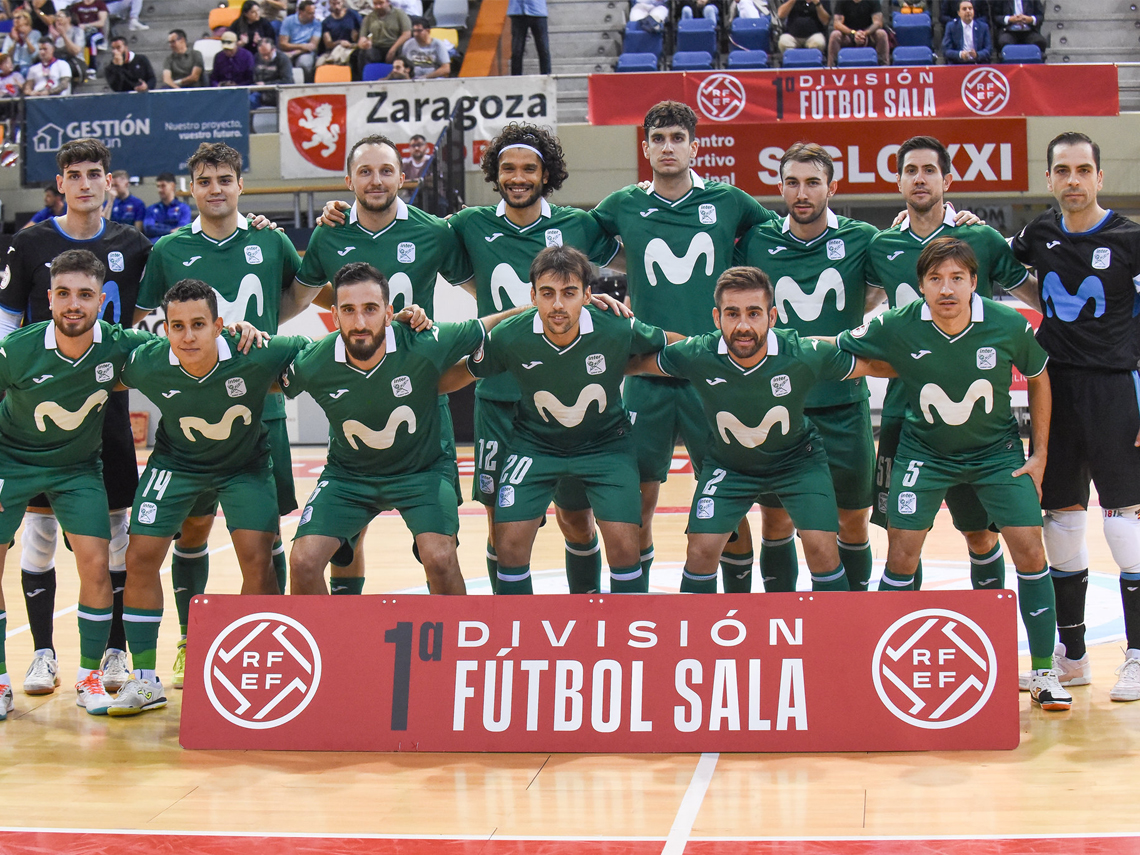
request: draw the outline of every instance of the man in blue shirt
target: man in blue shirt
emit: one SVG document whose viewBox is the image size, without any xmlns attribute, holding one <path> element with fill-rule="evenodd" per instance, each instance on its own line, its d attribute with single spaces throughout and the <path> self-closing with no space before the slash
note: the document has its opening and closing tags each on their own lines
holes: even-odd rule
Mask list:
<svg viewBox="0 0 1140 855">
<path fill-rule="evenodd" d="M 55 216 L 63 216 L 67 210 L 65 198 L 53 184 L 44 187 L 44 208 L 34 214 L 31 218 L 22 228 L 28 228 Z"/>
<path fill-rule="evenodd" d="M 146 205 L 142 200 L 130 193 L 130 179 L 127 170 L 116 170 L 111 174 L 113 195 L 109 196 L 104 206 L 103 213 L 104 218 L 110 221 L 128 225 L 142 231 L 146 212 Z"/>
<path fill-rule="evenodd" d="M 551 65 L 548 34 L 548 16 L 546 0 L 510 0 L 508 7 L 512 34 L 511 75 L 522 75 L 527 32 L 532 32 L 539 61 L 540 74 L 551 74 Z"/>
<path fill-rule="evenodd" d="M 188 225 L 192 219 L 192 211 L 190 205 L 176 198 L 176 178 L 171 172 L 165 172 L 157 175 L 156 184 L 160 201 L 148 207 L 145 214 L 143 230 L 147 237 L 151 238 L 152 242 L 182 226 Z"/>
<path fill-rule="evenodd" d="M 306 81 L 312 81 L 316 56 L 320 41 L 322 26 L 316 19 L 316 12 L 313 0 L 302 0 L 298 3 L 296 13 L 287 17 L 282 25 L 278 42 L 278 48 L 289 57 L 293 65 L 303 70 Z"/>
</svg>

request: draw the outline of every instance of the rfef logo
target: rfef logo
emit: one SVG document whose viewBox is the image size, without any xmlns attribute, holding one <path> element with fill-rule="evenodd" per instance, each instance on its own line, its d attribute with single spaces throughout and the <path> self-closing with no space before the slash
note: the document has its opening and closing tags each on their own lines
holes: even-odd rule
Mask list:
<svg viewBox="0 0 1140 855">
<path fill-rule="evenodd" d="M 711 120 L 721 122 L 730 121 L 740 114 L 746 103 L 746 89 L 736 77 L 725 73 L 716 73 L 708 76 L 701 83 L 697 91 L 697 104 L 701 112 Z"/>
<path fill-rule="evenodd" d="M 206 692 L 215 710 L 233 724 L 250 729 L 267 729 L 284 725 L 301 713 L 314 697 L 320 681 L 321 671 L 320 651 L 312 634 L 295 619 L 277 613 L 267 612 L 245 616 L 229 624 L 216 637 L 205 659 L 204 678 Z"/>
<path fill-rule="evenodd" d="M 289 100 L 287 114 L 289 133 L 295 149 L 303 158 L 320 168 L 339 172 L 345 169 L 347 116 L 346 96 L 342 94 L 298 97 Z"/>
<path fill-rule="evenodd" d="M 961 96 L 966 107 L 976 114 L 983 116 L 993 116 L 1001 112 L 1009 102 L 1011 95 L 1011 89 L 1008 79 L 998 69 L 983 67 L 975 70 L 966 76 L 962 83 Z"/>
<path fill-rule="evenodd" d="M 878 696 L 890 712 L 902 721 L 923 729 L 949 729 L 970 720 L 986 705 L 996 685 L 997 657 L 990 639 L 977 623 L 957 612 L 941 609 L 926 609 L 910 613 L 893 623 L 879 640 L 873 657 L 872 674 Z"/>
</svg>

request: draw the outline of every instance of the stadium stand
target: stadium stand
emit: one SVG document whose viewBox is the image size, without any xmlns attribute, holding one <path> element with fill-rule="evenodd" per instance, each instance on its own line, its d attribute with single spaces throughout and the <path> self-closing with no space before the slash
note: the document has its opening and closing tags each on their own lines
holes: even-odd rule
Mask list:
<svg viewBox="0 0 1140 855">
<path fill-rule="evenodd" d="M 874 48 L 849 47 L 840 49 L 838 56 L 838 68 L 873 67 L 878 65 L 877 53 Z"/>
<path fill-rule="evenodd" d="M 820 50 L 812 48 L 792 48 L 785 51 L 783 58 L 783 68 L 820 68 L 824 67 L 823 55 Z"/>
<path fill-rule="evenodd" d="M 762 50 L 735 50 L 729 53 L 727 67 L 731 69 L 759 69 L 768 67 L 769 61 L 769 56 L 767 52 Z"/>
<path fill-rule="evenodd" d="M 693 51 L 677 51 L 672 57 L 672 68 L 676 71 L 695 71 L 712 70 L 714 62 L 713 54 L 707 51 L 697 50 Z"/>
</svg>

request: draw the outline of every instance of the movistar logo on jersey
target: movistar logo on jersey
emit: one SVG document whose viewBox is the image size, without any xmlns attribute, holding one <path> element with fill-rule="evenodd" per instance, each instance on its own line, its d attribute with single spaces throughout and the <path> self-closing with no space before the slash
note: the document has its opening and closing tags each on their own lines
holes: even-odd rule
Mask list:
<svg viewBox="0 0 1140 855">
<path fill-rule="evenodd" d="M 528 304 L 530 300 L 530 283 L 522 281 L 510 264 L 504 262 L 497 264 L 492 273 L 491 282 L 491 293 L 496 310 L 501 311 L 507 308 Z"/>
<path fill-rule="evenodd" d="M 179 425 L 186 438 L 191 442 L 198 441 L 192 431 L 197 431 L 205 439 L 216 441 L 224 441 L 230 437 L 234 423 L 239 419 L 248 427 L 252 422 L 252 413 L 248 408 L 242 405 L 235 405 L 228 409 L 217 423 L 211 423 L 201 417 L 191 416 L 179 418 Z"/>
<path fill-rule="evenodd" d="M 688 283 L 701 256 L 705 257 L 705 277 L 711 277 L 715 267 L 715 249 L 711 236 L 705 232 L 698 232 L 692 239 L 685 255 L 681 258 L 676 257 L 662 238 L 653 238 L 646 247 L 644 261 L 646 275 L 651 285 L 657 285 L 657 274 L 654 267 L 659 267 L 664 276 L 670 283 L 679 285 Z"/>
<path fill-rule="evenodd" d="M 1070 294 L 1057 274 L 1051 271 L 1047 273 L 1042 284 L 1042 301 L 1047 317 L 1056 317 L 1065 322 L 1072 322 L 1076 320 L 1090 300 L 1094 302 L 1093 317 L 1098 318 L 1104 314 L 1106 305 L 1104 285 L 1098 276 L 1089 276 L 1082 281 L 1075 294 Z"/>
<path fill-rule="evenodd" d="M 931 424 L 935 423 L 932 411 L 936 410 L 944 423 L 950 426 L 960 426 L 968 421 L 978 400 L 982 400 L 985 414 L 991 413 L 993 406 L 993 387 L 987 379 L 977 379 L 970 385 L 961 401 L 954 401 L 939 385 L 932 383 L 925 384 L 920 391 L 920 408 L 926 421 Z"/>
<path fill-rule="evenodd" d="M 227 325 L 246 319 L 249 303 L 252 299 L 255 303 L 257 317 L 263 316 L 264 298 L 262 285 L 257 275 L 253 274 L 246 274 L 242 279 L 239 286 L 237 295 L 232 302 L 228 300 L 215 289 L 219 308 L 219 313 Z"/>
<path fill-rule="evenodd" d="M 549 422 L 552 415 L 562 426 L 570 428 L 578 426 L 584 419 L 591 404 L 596 404 L 600 415 L 607 407 L 607 397 L 604 388 L 598 384 L 589 384 L 581 390 L 575 403 L 569 406 L 565 405 L 552 393 L 544 390 L 535 393 L 533 398 L 536 409 L 545 422 Z"/>
<path fill-rule="evenodd" d="M 908 305 L 922 299 L 919 293 L 910 284 L 903 282 L 897 286 L 895 294 L 895 306 L 896 308 Z"/>
<path fill-rule="evenodd" d="M 741 422 L 734 414 L 724 411 L 718 412 L 716 418 L 717 428 L 723 442 L 729 445 L 729 434 L 744 448 L 756 448 L 764 443 L 773 427 L 779 427 L 782 434 L 786 436 L 790 429 L 790 413 L 784 406 L 776 406 L 767 412 L 758 426 L 752 427 Z"/>
<path fill-rule="evenodd" d="M 414 434 L 417 426 L 416 414 L 411 407 L 405 405 L 396 408 L 391 412 L 384 428 L 377 431 L 356 420 L 348 420 L 343 423 L 342 430 L 350 446 L 355 450 L 359 450 L 358 440 L 366 446 L 376 450 L 384 450 L 392 447 L 396 438 L 397 431 L 401 424 L 406 424 L 408 435 Z"/>
<path fill-rule="evenodd" d="M 820 317 L 828 294 L 834 292 L 836 309 L 843 312 L 845 305 L 845 289 L 841 274 L 833 268 L 826 268 L 819 276 L 812 294 L 805 293 L 801 286 L 790 276 L 780 277 L 775 286 L 774 298 L 780 320 L 785 324 L 789 322 L 788 304 L 794 309 L 796 317 L 805 322 L 815 321 Z"/>
<path fill-rule="evenodd" d="M 412 294 L 412 283 L 410 278 L 406 272 L 399 272 L 392 275 L 389 279 L 389 301 L 392 306 L 397 306 L 396 300 L 397 296 L 403 296 L 403 302 L 400 308 L 405 308 L 413 303 Z"/>
<path fill-rule="evenodd" d="M 46 419 L 50 418 L 59 429 L 66 431 L 73 431 L 79 428 L 90 412 L 101 409 L 109 397 L 106 389 L 99 389 L 88 397 L 82 406 L 75 412 L 70 411 L 53 401 L 41 402 L 35 409 L 33 415 L 37 429 L 42 432 L 46 431 Z"/>
</svg>

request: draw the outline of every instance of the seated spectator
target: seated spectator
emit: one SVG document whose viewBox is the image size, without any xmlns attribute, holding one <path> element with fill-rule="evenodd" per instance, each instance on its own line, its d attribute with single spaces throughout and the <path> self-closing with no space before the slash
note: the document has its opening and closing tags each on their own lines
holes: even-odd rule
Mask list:
<svg viewBox="0 0 1140 855">
<path fill-rule="evenodd" d="M 125 17 L 129 19 L 128 26 L 129 31 L 141 31 L 150 30 L 149 26 L 138 20 L 142 7 L 142 0 L 110 0 L 107 4 L 107 8 L 111 16 L 120 19 Z"/>
<path fill-rule="evenodd" d="M 56 58 L 54 44 L 48 39 L 42 39 L 37 47 L 39 60 L 29 68 L 24 88 L 24 93 L 26 97 L 41 96 L 70 95 L 71 91 L 72 74 L 70 65 L 66 62 Z"/>
<path fill-rule="evenodd" d="M 879 65 L 890 65 L 889 38 L 884 26 L 882 12 L 879 0 L 839 0 L 834 8 L 833 21 L 833 29 L 828 42 L 828 65 L 835 68 L 838 63 L 838 54 L 842 47 L 874 47 L 877 52 Z"/>
<path fill-rule="evenodd" d="M 278 39 L 278 49 L 286 55 L 294 66 L 303 69 L 306 81 L 312 81 L 317 52 L 320 45 L 322 26 L 316 19 L 316 12 L 313 0 L 302 0 L 298 3 L 296 13 L 286 18 Z"/>
<path fill-rule="evenodd" d="M 443 40 L 432 37 L 430 27 L 423 17 L 414 17 L 411 28 L 412 38 L 404 42 L 400 56 L 410 64 L 414 79 L 423 79 L 449 76 L 451 71 L 450 54 L 451 44 Z"/>
<path fill-rule="evenodd" d="M 991 56 L 991 40 L 988 24 L 975 18 L 972 0 L 961 0 L 958 9 L 958 18 L 947 23 L 942 43 L 943 54 L 947 63 L 963 64 L 989 63 Z"/>
<path fill-rule="evenodd" d="M 1047 42 L 1041 31 L 1044 15 L 1044 8 L 1040 0 L 1005 0 L 997 4 L 994 11 L 995 37 L 996 46 L 999 56 L 1003 48 L 1011 44 L 1034 44 L 1041 50 L 1043 57 L 1046 50 Z"/>
<path fill-rule="evenodd" d="M 411 37 L 411 21 L 406 13 L 393 7 L 390 0 L 373 0 L 373 10 L 366 15 L 361 24 L 359 41 L 350 61 L 353 80 L 362 80 L 363 66 L 375 62 L 391 63 L 407 40 Z"/>
<path fill-rule="evenodd" d="M 228 30 L 237 35 L 239 47 L 249 52 L 251 56 L 256 55 L 258 43 L 263 39 L 268 39 L 276 44 L 277 35 L 269 21 L 262 19 L 260 6 L 256 0 L 245 0 L 241 8 L 241 15 Z"/>
<path fill-rule="evenodd" d="M 329 14 L 321 23 L 321 54 L 317 60 L 317 65 L 330 64 L 347 65 L 358 41 L 362 19 L 358 12 L 347 7 L 346 0 L 328 0 Z"/>
<path fill-rule="evenodd" d="M 105 70 L 106 81 L 112 90 L 118 92 L 144 92 L 156 88 L 157 83 L 154 70 L 149 60 L 146 56 L 129 50 L 124 36 L 116 36 L 111 43 L 112 58 Z"/>
<path fill-rule="evenodd" d="M 33 29 L 31 16 L 29 12 L 23 9 L 14 11 L 12 18 L 13 24 L 12 29 L 6 37 L 0 50 L 11 58 L 15 67 L 22 75 L 26 77 L 28 70 L 37 57 L 37 48 L 42 35 Z"/>
<path fill-rule="evenodd" d="M 827 27 L 831 19 L 830 4 L 824 0 L 783 0 L 776 13 L 783 23 L 783 31 L 778 40 L 781 57 L 786 50 L 794 48 L 813 48 L 824 52 L 827 46 Z"/>
<path fill-rule="evenodd" d="M 770 11 L 767 0 L 737 0 L 736 6 L 737 10 L 737 16 L 743 18 L 766 18 L 770 17 Z"/>
<path fill-rule="evenodd" d="M 44 186 L 44 208 L 34 214 L 31 218 L 22 228 L 27 228 L 44 221 L 51 217 L 58 217 L 66 214 L 67 208 L 65 197 L 53 184 Z"/>
<path fill-rule="evenodd" d="M 285 18 L 287 14 L 287 3 L 283 0 L 260 0 L 260 5 L 261 17 L 266 21 L 280 20 Z"/>
<path fill-rule="evenodd" d="M 18 9 L 26 11 L 29 15 L 33 29 L 41 36 L 46 35 L 54 20 L 56 14 L 66 8 L 69 2 L 61 2 L 58 10 L 54 4 L 53 0 L 22 0 L 22 2 L 11 2 L 13 12 Z"/>
<path fill-rule="evenodd" d="M 173 29 L 168 36 L 168 41 L 171 51 L 165 60 L 163 66 L 163 88 L 192 88 L 205 86 L 204 59 L 199 51 L 189 48 L 186 33 L 180 29 Z"/>
<path fill-rule="evenodd" d="M 411 201 L 415 190 L 419 186 L 420 180 L 430 161 L 425 136 L 416 133 L 409 141 L 409 156 L 402 158 L 402 169 L 404 180 L 399 191 L 399 195 L 406 203 Z"/>
<path fill-rule="evenodd" d="M 254 84 L 254 69 L 255 61 L 252 55 L 247 51 L 240 49 L 237 34 L 227 31 L 221 38 L 222 49 L 215 57 L 213 69 L 210 75 L 210 86 L 249 86 Z"/>
<path fill-rule="evenodd" d="M 21 95 L 25 80 L 23 76 L 15 67 L 11 57 L 7 54 L 0 54 L 0 99 L 11 98 L 17 98 Z"/>
<path fill-rule="evenodd" d="M 255 85 L 271 86 L 288 85 L 293 84 L 293 67 L 287 55 L 277 49 L 272 41 L 262 40 L 258 46 L 258 52 L 253 71 Z M 277 106 L 277 94 L 274 90 L 263 92 L 251 92 L 251 106 L 255 108 L 261 106 Z"/>
<path fill-rule="evenodd" d="M 395 57 L 392 69 L 384 79 L 389 80 L 407 80 L 412 78 L 412 68 L 409 62 L 402 57 Z"/>
<path fill-rule="evenodd" d="M 97 66 L 95 59 L 100 45 L 104 44 L 109 35 L 109 12 L 104 0 L 78 0 L 67 7 L 72 19 L 83 31 L 87 47 L 90 53 L 89 67 L 93 69 Z"/>
<path fill-rule="evenodd" d="M 52 39 L 57 57 L 67 62 L 71 68 L 73 78 L 78 82 L 84 80 L 88 67 L 84 59 L 85 43 L 84 31 L 73 22 L 68 12 L 62 11 L 57 14 L 47 34 L 40 39 Z"/>
<path fill-rule="evenodd" d="M 639 23 L 642 29 L 652 33 L 658 33 L 662 32 L 670 14 L 668 0 L 636 0 L 630 12 L 629 19 L 630 23 Z"/>
<path fill-rule="evenodd" d="M 142 231 L 146 212 L 146 205 L 141 199 L 131 194 L 130 179 L 126 170 L 115 170 L 111 175 L 111 187 L 112 191 L 108 196 L 103 208 L 103 217 L 108 220 L 130 226 Z"/>
<path fill-rule="evenodd" d="M 392 5 L 396 8 L 405 12 L 410 18 L 423 17 L 423 4 L 422 0 L 393 0 Z"/>
<path fill-rule="evenodd" d="M 719 12 L 715 0 L 682 0 L 681 15 L 682 18 L 704 17 L 716 23 L 719 18 Z"/>
<path fill-rule="evenodd" d="M 176 177 L 168 171 L 157 175 L 156 184 L 160 201 L 147 207 L 143 227 L 144 234 L 154 241 L 178 228 L 189 224 L 193 218 L 190 206 L 176 197 Z"/>
</svg>

